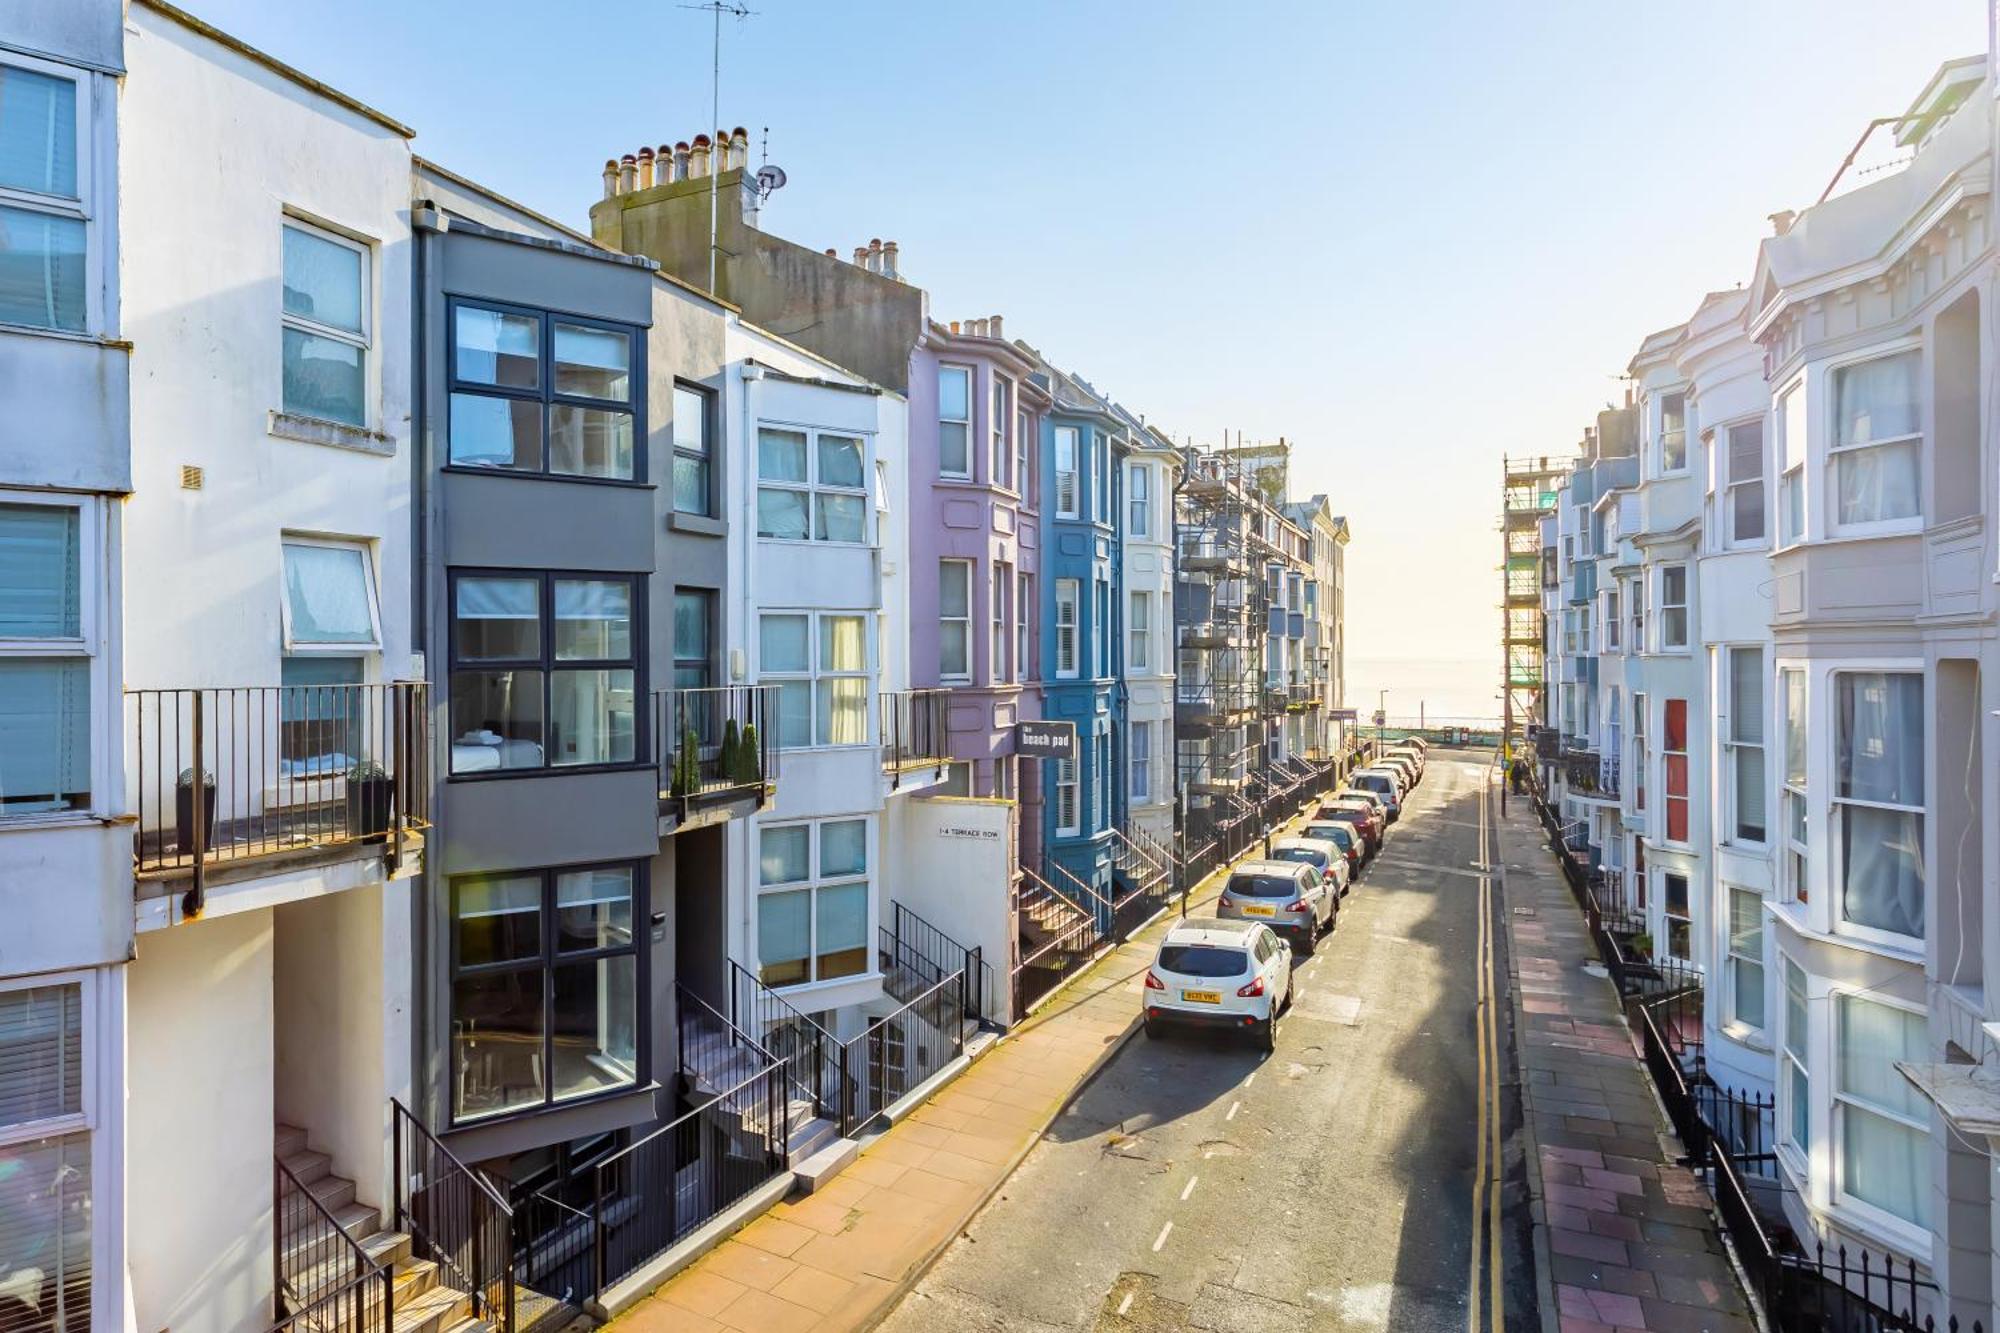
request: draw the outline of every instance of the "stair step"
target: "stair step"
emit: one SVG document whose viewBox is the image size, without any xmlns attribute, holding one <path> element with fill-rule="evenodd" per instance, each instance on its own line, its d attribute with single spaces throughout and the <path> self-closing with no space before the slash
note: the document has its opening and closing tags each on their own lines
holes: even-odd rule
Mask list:
<svg viewBox="0 0 2000 1333">
<path fill-rule="evenodd" d="M 347 1178 L 326 1174 L 306 1185 L 307 1190 L 329 1211 L 338 1215 L 340 1209 L 354 1202 L 356 1195 L 355 1183 Z"/>
<path fill-rule="evenodd" d="M 299 1184 L 307 1186 L 330 1174 L 332 1160 L 329 1154 L 305 1149 L 280 1157 L 281 1162 Z"/>
<path fill-rule="evenodd" d="M 279 1123 L 275 1128 L 274 1152 L 280 1158 L 288 1157 L 308 1149 L 308 1134 L 304 1129 Z"/>
<path fill-rule="evenodd" d="M 440 1333 L 463 1322 L 472 1315 L 470 1298 L 466 1293 L 447 1287 L 438 1287 L 411 1297 L 407 1302 L 399 1301 L 394 1313 L 393 1326 L 394 1333 Z"/>
<path fill-rule="evenodd" d="M 793 1160 L 801 1160 L 812 1155 L 838 1137 L 838 1129 L 830 1120 L 815 1117 L 803 1122 L 794 1119 L 788 1148 Z"/>
<path fill-rule="evenodd" d="M 397 1306 L 401 1306 L 418 1296 L 429 1292 L 439 1287 L 438 1266 L 434 1261 L 410 1258 L 395 1264 L 393 1280 Z"/>
</svg>

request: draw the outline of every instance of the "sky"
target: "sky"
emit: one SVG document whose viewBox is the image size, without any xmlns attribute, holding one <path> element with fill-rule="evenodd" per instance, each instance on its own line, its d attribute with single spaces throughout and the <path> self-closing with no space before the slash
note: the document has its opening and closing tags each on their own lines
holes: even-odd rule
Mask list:
<svg viewBox="0 0 2000 1333">
<path fill-rule="evenodd" d="M 722 20 L 721 126 L 744 125 L 790 177 L 762 215 L 765 228 L 817 249 L 892 239 L 941 320 L 1003 314 L 1010 331 L 1181 439 L 1215 444 L 1226 431 L 1294 442 L 1293 494 L 1325 492 L 1348 521 L 1350 701 L 1414 712 L 1419 691 L 1435 713 L 1496 712 L 1501 456 L 1570 452 L 1598 409 L 1623 395 L 1622 371 L 1644 334 L 1686 319 L 1704 292 L 1747 283 L 1769 214 L 1813 202 L 1869 118 L 1900 113 L 1942 60 L 1986 49 L 1982 0 L 1580 0 L 1282 4 L 1015 0 L 1010 5 L 746 0 L 754 15 Z M 418 153 L 582 228 L 607 159 L 709 127 L 712 17 L 671 0 L 428 0 L 180 0 L 201 17 L 416 128 Z"/>
</svg>

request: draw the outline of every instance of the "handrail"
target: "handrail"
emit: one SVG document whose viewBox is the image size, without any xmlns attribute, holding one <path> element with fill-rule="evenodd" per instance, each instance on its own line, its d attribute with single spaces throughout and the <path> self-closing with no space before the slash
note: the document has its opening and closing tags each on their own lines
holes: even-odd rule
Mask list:
<svg viewBox="0 0 2000 1333">
<path fill-rule="evenodd" d="M 887 1065 L 878 1058 L 876 1071 L 881 1105 L 876 1105 L 867 1097 L 867 1086 L 854 1068 L 853 1054 L 859 1051 L 865 1058 L 871 1050 L 879 1053 L 888 1049 L 887 1041 L 875 1042 L 874 1038 L 923 1004 L 932 1003 L 947 989 L 958 991 L 958 1002 L 951 1011 L 962 1016 L 966 977 L 964 968 L 947 976 L 886 1015 L 879 1017 L 838 1047 L 837 1066 L 841 1074 L 840 1131 L 843 1137 L 852 1137 L 856 1130 L 910 1090 L 908 1085 L 891 1095 L 892 1083 Z M 963 1051 L 964 1039 L 962 1020 L 954 1018 L 944 1027 L 934 1021 L 926 1024 L 945 1038 L 944 1047 L 955 1057 Z"/>
<path fill-rule="evenodd" d="M 785 1070 L 786 1081 L 812 1102 L 819 1115 L 831 1114 L 831 1100 L 824 1085 L 827 1047 L 839 1045 L 835 1037 L 734 959 L 730 959 L 730 1024 L 748 1035 Z"/>
<path fill-rule="evenodd" d="M 391 1097 L 392 1107 L 401 1112 L 424 1139 L 454 1167 L 466 1175 L 502 1210 L 511 1213 L 511 1206 L 484 1175 L 468 1166 L 434 1135 L 399 1099 Z"/>
<path fill-rule="evenodd" d="M 508 1333 L 515 1328 L 515 1267 L 514 1208 L 485 1176 L 462 1163 L 399 1099 L 391 1097 L 394 1211 L 397 1228 L 410 1235 L 422 1254 L 450 1273 L 453 1285 L 468 1293 L 478 1317 Z M 420 1164 L 412 1159 L 419 1148 L 434 1160 Z M 415 1138 L 406 1143 L 406 1131 L 414 1130 Z M 419 1183 L 412 1189 L 413 1173 Z"/>
<path fill-rule="evenodd" d="M 393 1271 L 375 1261 L 316 1195 L 278 1157 L 274 1156 L 274 1281 L 282 1311 L 275 1311 L 274 1330 L 298 1327 L 324 1333 L 366 1328 L 372 1323 L 367 1283 L 380 1278 L 379 1327 L 389 1333 L 394 1321 Z M 352 1273 L 325 1283 L 317 1292 L 297 1289 L 287 1277 L 287 1257 L 296 1259 L 302 1251 L 296 1246 L 287 1247 L 287 1240 L 302 1240 L 289 1223 L 288 1204 L 303 1198 L 316 1216 L 320 1236 L 303 1240 L 304 1246 L 315 1251 L 334 1235 L 340 1239 L 333 1258 L 314 1254 L 308 1273 L 343 1254 L 355 1265 Z M 337 1303 L 333 1312 L 312 1313 L 331 1302 Z"/>
</svg>

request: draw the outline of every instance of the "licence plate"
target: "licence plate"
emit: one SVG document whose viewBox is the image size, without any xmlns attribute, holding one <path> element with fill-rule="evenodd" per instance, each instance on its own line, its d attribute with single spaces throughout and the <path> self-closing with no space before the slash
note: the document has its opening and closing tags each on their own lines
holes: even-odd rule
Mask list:
<svg viewBox="0 0 2000 1333">
<path fill-rule="evenodd" d="M 1275 908 L 1268 906 L 1246 905 L 1241 908 L 1245 916 L 1262 917 L 1271 917 L 1275 915 Z"/>
<path fill-rule="evenodd" d="M 1211 1004 L 1219 1004 L 1221 997 L 1219 991 L 1197 990 L 1183 990 L 1180 995 L 1184 1002 Z"/>
</svg>

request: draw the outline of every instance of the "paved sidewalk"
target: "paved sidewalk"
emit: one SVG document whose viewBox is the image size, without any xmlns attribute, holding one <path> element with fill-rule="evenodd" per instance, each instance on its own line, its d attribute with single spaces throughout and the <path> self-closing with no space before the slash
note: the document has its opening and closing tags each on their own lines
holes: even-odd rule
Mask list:
<svg viewBox="0 0 2000 1333">
<path fill-rule="evenodd" d="M 1510 951 L 1537 1241 L 1553 1287 L 1543 1297 L 1562 1333 L 1611 1333 L 1615 1330 L 1654 1330 L 1669 1333 L 1755 1329 L 1744 1296 L 1716 1229 L 1705 1189 L 1688 1169 L 1674 1164 L 1662 1136 L 1668 1133 L 1610 980 L 1591 976 L 1580 965 L 1596 955 L 1582 915 L 1546 845 L 1547 838 L 1527 799 L 1511 799 L 1500 831 Z"/>
<path fill-rule="evenodd" d="M 1079 1089 L 1137 1028 L 1140 979 L 1177 910 L 1099 960 L 964 1074 L 865 1148 L 855 1162 L 808 1198 L 780 1203 L 613 1322 L 620 1333 L 700 1333 L 726 1329 L 754 1333 L 819 1333 L 866 1328 L 876 1322 L 1007 1178 Z M 1215 897 L 1220 871 L 1190 894 L 1190 911 Z"/>
</svg>

